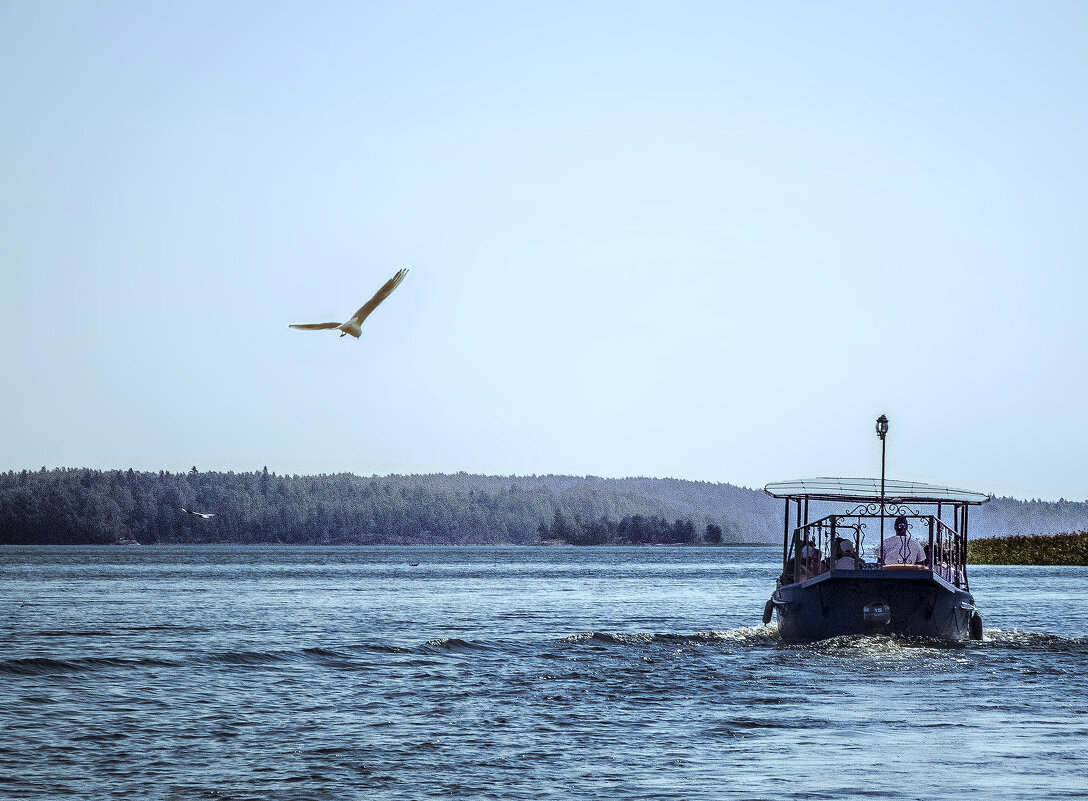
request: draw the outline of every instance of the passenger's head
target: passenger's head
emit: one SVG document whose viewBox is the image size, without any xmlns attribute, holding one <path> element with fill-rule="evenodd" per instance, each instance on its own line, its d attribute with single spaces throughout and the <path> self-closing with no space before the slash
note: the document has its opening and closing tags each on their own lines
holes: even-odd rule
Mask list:
<svg viewBox="0 0 1088 801">
<path fill-rule="evenodd" d="M 843 539 L 839 541 L 839 552 L 842 557 L 852 557 L 855 553 L 854 545 L 852 541 Z"/>
<path fill-rule="evenodd" d="M 896 518 L 894 526 L 896 533 L 900 535 L 906 535 L 908 530 L 908 522 L 906 516 L 901 515 Z"/>
</svg>

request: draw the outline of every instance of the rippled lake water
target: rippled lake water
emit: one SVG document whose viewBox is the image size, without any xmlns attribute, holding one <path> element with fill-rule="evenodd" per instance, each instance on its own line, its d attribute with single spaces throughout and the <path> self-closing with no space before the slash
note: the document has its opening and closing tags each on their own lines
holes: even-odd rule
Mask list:
<svg viewBox="0 0 1088 801">
<path fill-rule="evenodd" d="M 953 646 L 854 637 L 805 646 L 783 644 L 759 620 L 777 572 L 775 548 L 274 548 L 130 547 L 0 549 L 0 797 L 15 799 L 76 798 L 232 799 L 607 798 L 730 799 L 801 798 L 1062 798 L 1088 794 L 1088 568 L 974 567 L 971 584 L 985 623 L 985 641 Z"/>
</svg>

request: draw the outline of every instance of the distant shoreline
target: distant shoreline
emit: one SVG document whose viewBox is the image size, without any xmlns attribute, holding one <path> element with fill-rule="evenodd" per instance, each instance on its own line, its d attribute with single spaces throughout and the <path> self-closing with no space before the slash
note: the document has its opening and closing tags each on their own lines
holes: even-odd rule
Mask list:
<svg viewBox="0 0 1088 801">
<path fill-rule="evenodd" d="M 305 476 L 279 475 L 266 469 L 247 473 L 200 472 L 195 466 L 186 473 L 65 468 L 0 472 L 0 544 L 109 544 L 131 542 L 146 544 L 439 545 L 535 545 L 551 540 L 579 546 L 674 544 L 705 545 L 782 544 L 783 520 L 780 503 L 759 489 L 678 479 L 627 478 L 611 479 L 589 476 L 488 476 L 463 473 L 366 477 L 349 474 Z M 1005 537 L 1025 533 L 1041 535 L 1088 530 L 1088 502 L 1046 502 L 993 498 L 972 515 L 972 530 L 977 534 Z M 1037 551 L 1020 547 L 1014 552 L 978 552 L 978 560 L 1011 563 Z M 1050 554 L 1043 563 L 1082 563 L 1079 558 Z"/>
<path fill-rule="evenodd" d="M 0 473 L 0 544 L 211 544 L 215 543 L 321 545 L 537 545 L 543 540 L 565 541 L 575 545 L 708 544 L 778 540 L 775 503 L 762 492 L 738 487 L 677 480 L 637 479 L 614 480 L 567 476 L 483 476 L 460 473 L 367 478 L 353 475 L 285 476 L 264 469 L 250 473 L 200 472 L 195 466 L 186 473 L 62 469 Z"/>
</svg>

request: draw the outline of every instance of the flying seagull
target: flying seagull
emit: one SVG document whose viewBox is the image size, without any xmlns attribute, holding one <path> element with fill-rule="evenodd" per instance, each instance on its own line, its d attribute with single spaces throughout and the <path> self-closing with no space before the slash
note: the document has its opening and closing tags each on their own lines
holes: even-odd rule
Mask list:
<svg viewBox="0 0 1088 801">
<path fill-rule="evenodd" d="M 207 519 L 215 516 L 214 513 L 202 513 L 189 510 L 181 507 L 181 511 L 204 519 Z"/>
<path fill-rule="evenodd" d="M 398 271 L 394 277 L 387 281 L 369 301 L 357 310 L 350 320 L 344 323 L 333 322 L 309 324 L 292 324 L 288 327 L 304 330 L 315 330 L 336 329 L 341 330 L 341 337 L 347 334 L 359 339 L 361 332 L 361 325 L 365 320 L 393 291 L 401 282 L 409 270 L 405 268 Z"/>
</svg>

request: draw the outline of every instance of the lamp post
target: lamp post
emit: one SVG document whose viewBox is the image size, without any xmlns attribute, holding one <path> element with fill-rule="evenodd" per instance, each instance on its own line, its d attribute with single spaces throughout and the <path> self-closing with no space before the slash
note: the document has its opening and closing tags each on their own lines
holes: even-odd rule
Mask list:
<svg viewBox="0 0 1088 801">
<path fill-rule="evenodd" d="M 876 421 L 876 433 L 882 444 L 881 477 L 881 494 L 880 498 L 881 520 L 881 551 L 880 558 L 882 564 L 884 559 L 883 545 L 884 539 L 885 497 L 885 466 L 886 444 L 886 436 L 888 432 L 888 419 L 883 413 Z"/>
</svg>

